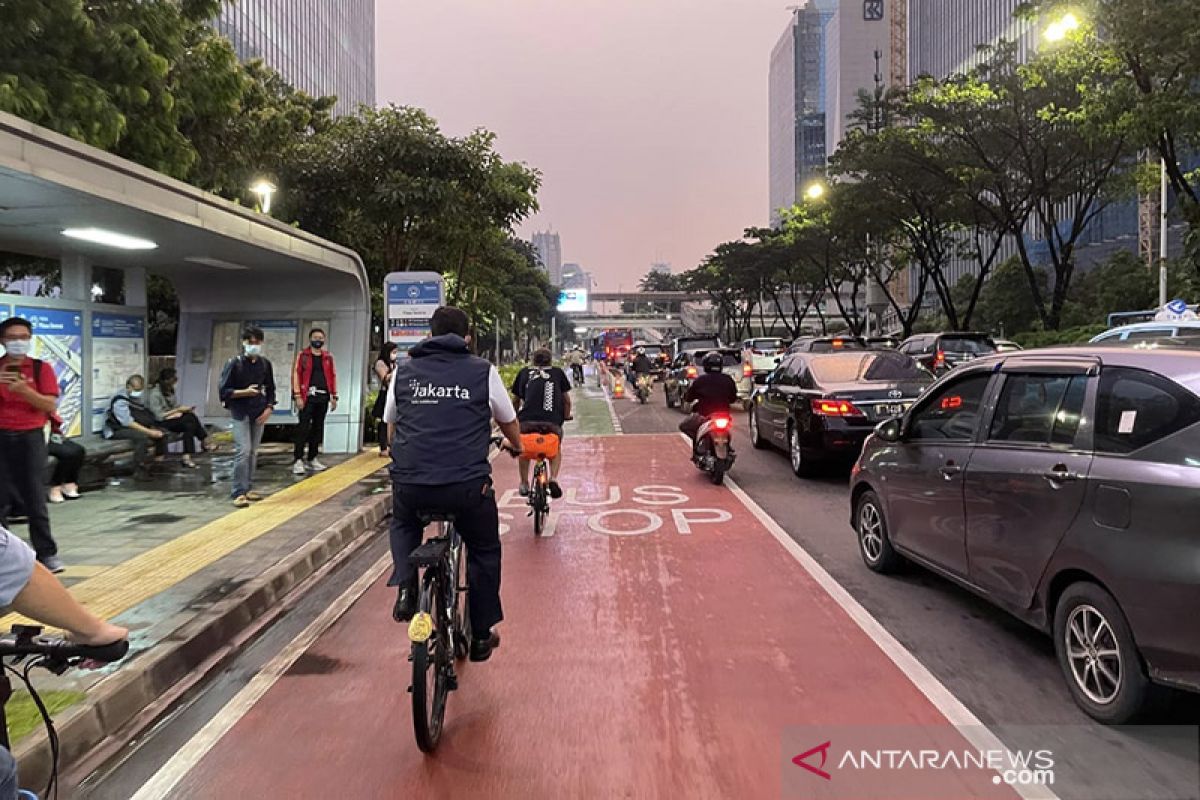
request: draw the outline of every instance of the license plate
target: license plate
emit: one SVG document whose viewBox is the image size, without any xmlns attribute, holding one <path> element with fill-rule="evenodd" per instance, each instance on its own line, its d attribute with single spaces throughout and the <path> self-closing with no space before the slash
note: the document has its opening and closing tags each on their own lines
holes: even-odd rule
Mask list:
<svg viewBox="0 0 1200 800">
<path fill-rule="evenodd" d="M 903 415 L 909 404 L 881 404 L 876 407 L 877 414 L 881 417 L 888 418 Z"/>
</svg>

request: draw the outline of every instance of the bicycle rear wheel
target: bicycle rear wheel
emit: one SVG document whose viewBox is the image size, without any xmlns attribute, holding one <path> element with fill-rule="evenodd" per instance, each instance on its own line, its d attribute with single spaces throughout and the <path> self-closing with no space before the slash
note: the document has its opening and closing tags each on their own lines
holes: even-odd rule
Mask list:
<svg viewBox="0 0 1200 800">
<path fill-rule="evenodd" d="M 433 630 L 426 640 L 412 642 L 413 676 L 411 690 L 413 702 L 413 714 L 414 730 L 418 746 L 423 752 L 430 753 L 436 749 L 442 732 L 447 697 L 449 689 L 447 672 L 444 664 L 451 655 L 440 600 L 441 580 L 436 568 L 426 569 L 422 585 L 419 604 L 420 613 L 432 620 Z"/>
<path fill-rule="evenodd" d="M 541 537 L 543 533 L 545 520 L 548 512 L 548 503 L 546 479 L 546 467 L 544 461 L 539 461 L 535 469 L 531 498 L 533 509 L 534 529 L 535 537 Z"/>
<path fill-rule="evenodd" d="M 454 630 L 454 652 L 456 659 L 461 660 L 468 656 L 472 629 L 470 622 L 469 595 L 469 585 L 467 577 L 467 555 L 465 545 L 460 543 L 459 550 L 457 576 L 458 584 L 454 604 L 455 611 Z"/>
</svg>

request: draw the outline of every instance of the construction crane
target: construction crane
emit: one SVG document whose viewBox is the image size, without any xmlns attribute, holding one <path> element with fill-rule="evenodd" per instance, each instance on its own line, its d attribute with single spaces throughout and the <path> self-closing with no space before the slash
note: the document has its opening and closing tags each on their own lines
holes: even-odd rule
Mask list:
<svg viewBox="0 0 1200 800">
<path fill-rule="evenodd" d="M 895 0 L 890 4 L 891 10 L 890 28 L 891 32 L 890 55 L 891 59 L 890 70 L 890 85 L 900 87 L 907 86 L 909 82 L 908 67 L 908 10 L 909 0 Z"/>
</svg>

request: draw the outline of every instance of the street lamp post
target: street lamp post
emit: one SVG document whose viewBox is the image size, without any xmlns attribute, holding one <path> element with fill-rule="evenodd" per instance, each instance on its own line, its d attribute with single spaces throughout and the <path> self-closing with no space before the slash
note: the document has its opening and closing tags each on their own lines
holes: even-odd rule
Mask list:
<svg viewBox="0 0 1200 800">
<path fill-rule="evenodd" d="M 1168 268 L 1167 264 L 1168 254 L 1168 216 L 1169 182 L 1165 158 L 1160 160 L 1161 179 L 1160 196 L 1160 258 L 1159 281 L 1159 307 L 1165 306 L 1168 301 Z"/>
<path fill-rule="evenodd" d="M 804 193 L 806 199 L 813 202 L 821 200 L 825 195 L 827 190 L 825 184 L 819 181 L 815 181 L 807 186 Z"/>
<path fill-rule="evenodd" d="M 250 189 L 258 198 L 260 211 L 264 214 L 270 214 L 271 200 L 273 195 L 277 190 L 277 186 L 266 180 L 259 180 L 252 185 Z"/>
</svg>

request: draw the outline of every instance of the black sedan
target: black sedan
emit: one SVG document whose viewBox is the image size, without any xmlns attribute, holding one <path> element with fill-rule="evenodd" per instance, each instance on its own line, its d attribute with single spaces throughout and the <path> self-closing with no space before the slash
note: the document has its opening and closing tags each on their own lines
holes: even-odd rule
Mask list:
<svg viewBox="0 0 1200 800">
<path fill-rule="evenodd" d="M 749 425 L 752 444 L 757 448 L 777 447 L 789 453 L 792 468 L 797 476 L 809 476 L 828 463 L 848 464 L 859 456 L 864 441 L 879 422 L 904 413 L 933 381 L 933 376 L 909 357 L 894 351 L 859 351 L 830 354 L 799 353 L 788 356 L 755 394 L 751 404 Z"/>
</svg>

